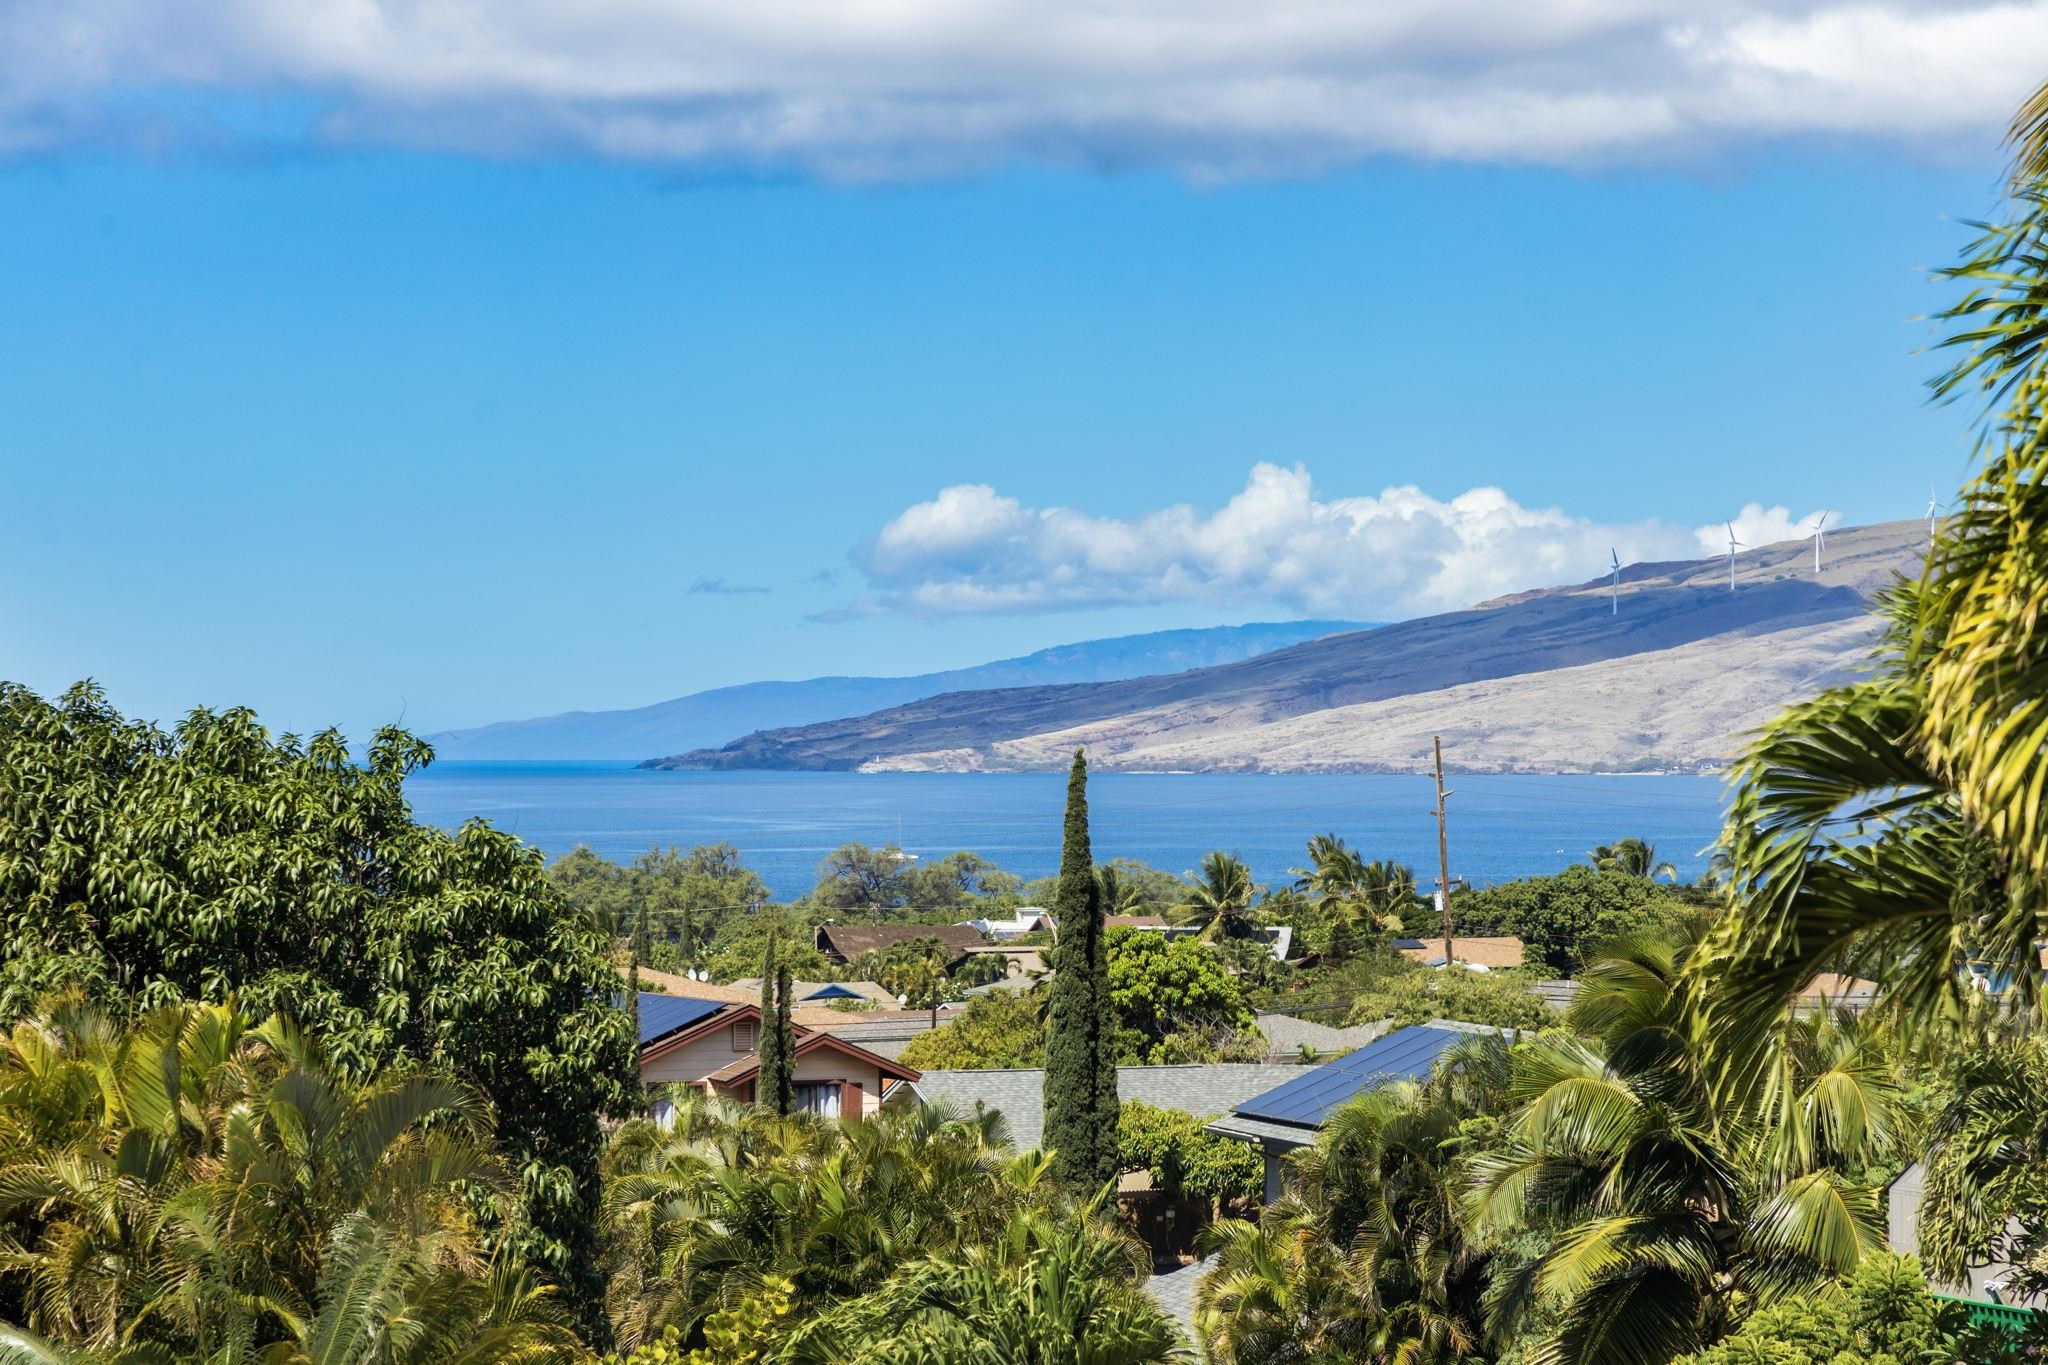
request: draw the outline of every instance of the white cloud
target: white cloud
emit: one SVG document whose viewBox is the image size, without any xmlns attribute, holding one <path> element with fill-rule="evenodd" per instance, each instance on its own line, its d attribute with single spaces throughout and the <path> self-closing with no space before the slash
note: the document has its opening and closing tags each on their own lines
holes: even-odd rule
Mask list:
<svg viewBox="0 0 2048 1365">
<path fill-rule="evenodd" d="M 1732 520 L 1699 528 L 1695 533 L 1699 545 L 1709 554 L 1725 554 L 1730 529 L 1741 546 L 1756 548 L 1783 541 L 1803 538 L 1811 533 L 1820 514 L 1817 510 L 1794 519 L 1787 507 L 1781 505 L 1767 508 L 1758 502 L 1748 502 Z"/>
<path fill-rule="evenodd" d="M 984 484 L 952 486 L 892 519 L 853 556 L 873 589 L 853 610 L 936 614 L 1017 612 L 1186 601 L 1275 604 L 1308 614 L 1380 619 L 1461 608 L 1504 593 L 1594 579 L 1605 573 L 1613 549 L 1625 562 L 1695 558 L 1719 526 L 1692 531 L 1656 520 L 1608 525 L 1552 508 L 1525 508 L 1498 488 L 1481 487 L 1442 501 L 1411 485 L 1389 487 L 1376 496 L 1320 497 L 1305 468 L 1260 463 L 1241 492 L 1212 514 L 1177 504 L 1129 520 L 1098 517 L 1070 508 L 1030 508 Z M 1749 504 L 1736 524 L 1762 534 L 1787 512 Z"/>
<path fill-rule="evenodd" d="M 942 174 L 1018 160 L 1058 164 L 1167 165 L 1194 176 L 1302 173 L 1386 153 L 1455 160 L 1574 163 L 1814 131 L 1912 140 L 1986 137 L 2048 68 L 2048 6 L 1992 0 L 1575 0 L 1269 0 L 576 0 L 70 0 L 0 6 L 0 155 L 90 143 L 139 145 L 243 139 L 437 147 L 489 154 L 579 154 L 648 161 L 792 168 L 852 179 Z"/>
</svg>

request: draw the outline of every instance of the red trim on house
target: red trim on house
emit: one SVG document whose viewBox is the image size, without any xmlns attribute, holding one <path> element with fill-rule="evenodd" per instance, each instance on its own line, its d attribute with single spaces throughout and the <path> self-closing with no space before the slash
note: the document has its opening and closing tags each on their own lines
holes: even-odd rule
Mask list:
<svg viewBox="0 0 2048 1365">
<path fill-rule="evenodd" d="M 884 1077 L 913 1082 L 921 1078 L 921 1073 L 825 1032 L 819 1032 L 800 1038 L 793 1054 L 800 1057 L 821 1047 L 827 1047 L 875 1067 Z M 759 1068 L 759 1058 L 757 1053 L 745 1063 L 733 1063 L 706 1076 L 705 1081 L 725 1085 L 735 1084 L 756 1075 Z"/>
</svg>

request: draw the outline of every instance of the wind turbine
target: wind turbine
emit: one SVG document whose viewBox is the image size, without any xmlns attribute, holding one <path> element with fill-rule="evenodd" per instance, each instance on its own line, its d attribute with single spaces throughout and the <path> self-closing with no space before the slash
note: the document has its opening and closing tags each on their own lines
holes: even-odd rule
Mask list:
<svg viewBox="0 0 2048 1365">
<path fill-rule="evenodd" d="M 1825 523 L 1831 512 L 1824 509 L 1818 516 L 1812 535 L 1814 543 L 1814 569 L 1817 576 L 1822 570 L 1822 559 L 1825 543 Z"/>
<path fill-rule="evenodd" d="M 1935 543 L 1938 523 L 1937 510 L 1946 507 L 1938 500 L 1935 488 L 1930 485 L 1930 496 L 1926 512 L 1930 543 L 1930 547 Z"/>
<path fill-rule="evenodd" d="M 1735 577 L 1736 557 L 1737 549 L 1745 547 L 1742 543 L 1738 541 L 1732 528 L 1732 523 L 1723 523 L 1727 526 L 1728 538 L 1728 555 L 1729 589 L 1732 593 L 1735 589 Z"/>
<path fill-rule="evenodd" d="M 1616 550 L 1611 546 L 1610 555 L 1612 563 L 1611 604 L 1611 615 L 1618 615 L 1618 590 L 1619 576 L 1621 568 Z"/>
</svg>

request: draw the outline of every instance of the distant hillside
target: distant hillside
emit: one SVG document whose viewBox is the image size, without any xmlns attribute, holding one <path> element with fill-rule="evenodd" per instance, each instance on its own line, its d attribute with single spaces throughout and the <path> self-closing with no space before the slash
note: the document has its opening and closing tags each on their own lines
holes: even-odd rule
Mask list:
<svg viewBox="0 0 2048 1365">
<path fill-rule="evenodd" d="M 1094 767 L 1131 770 L 1385 771 L 1414 769 L 1436 732 L 1464 770 L 1582 771 L 1713 768 L 1734 754 L 1740 736 L 1790 701 L 1850 675 L 1870 650 L 1869 597 L 1897 574 L 1918 573 L 1926 535 L 1924 522 L 1898 522 L 1831 533 L 1825 569 L 1815 575 L 1808 542 L 1785 542 L 1739 556 L 1736 591 L 1728 590 L 1726 558 L 1630 565 L 1623 571 L 1618 613 L 1612 612 L 1606 579 L 1509 597 L 1466 610 L 1308 642 L 1239 662 L 1167 676 L 1075 685 L 947 693 L 852 719 L 768 731 L 647 765 L 673 768 L 1008 769 L 1057 767 L 1077 745 L 1087 745 Z"/>
<path fill-rule="evenodd" d="M 719 745 L 750 732 L 858 715 L 951 691 L 1105 681 L 1181 671 L 1241 660 L 1330 634 L 1370 628 L 1356 621 L 1300 621 L 1164 631 L 1061 645 L 1020 657 L 963 669 L 906 677 L 834 677 L 753 683 L 715 689 L 634 709 L 564 714 L 429 735 L 440 757 L 455 759 L 623 759 Z"/>
</svg>

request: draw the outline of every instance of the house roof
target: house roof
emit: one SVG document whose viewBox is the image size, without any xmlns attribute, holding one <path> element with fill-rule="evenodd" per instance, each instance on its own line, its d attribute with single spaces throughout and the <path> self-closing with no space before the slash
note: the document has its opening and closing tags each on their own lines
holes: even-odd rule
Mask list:
<svg viewBox="0 0 2048 1365">
<path fill-rule="evenodd" d="M 864 953 L 884 949 L 921 938 L 936 938 L 947 951 L 962 955 L 987 947 L 986 941 L 978 931 L 963 925 L 885 924 L 827 924 L 817 930 L 818 945 L 850 961 Z"/>
<path fill-rule="evenodd" d="M 731 1003 L 759 1003 L 758 980 L 750 990 L 737 985 L 720 985 L 708 982 L 698 982 L 681 975 L 656 970 L 642 966 L 639 973 L 643 988 L 652 986 L 671 996 Z M 630 967 L 621 966 L 616 969 L 622 978 L 629 977 Z"/>
<path fill-rule="evenodd" d="M 1202 1116 L 1224 1113 L 1243 1100 L 1303 1073 L 1299 1065 L 1222 1063 L 1167 1066 L 1127 1066 L 1118 1068 L 1119 1097 Z M 977 1104 L 1002 1113 L 1018 1149 L 1036 1148 L 1043 1140 L 1043 1068 L 1019 1068 L 1000 1070 L 928 1070 L 912 1087 L 922 1101 L 970 1110 Z"/>
<path fill-rule="evenodd" d="M 864 998 L 886 1007 L 894 1007 L 896 996 L 878 982 L 861 980 L 828 982 L 799 980 L 792 980 L 793 1001 L 799 1004 L 814 999 L 824 1001 L 832 999 Z M 731 983 L 734 988 L 751 992 L 751 998 L 757 999 L 761 983 L 760 978 L 744 978 Z"/>
<path fill-rule="evenodd" d="M 1842 1003 L 1854 999 L 1869 999 L 1875 996 L 1879 988 L 1875 982 L 1838 973 L 1822 972 L 1811 979 L 1800 993 L 1802 999 L 1825 999 Z"/>
<path fill-rule="evenodd" d="M 1164 916 L 1145 914 L 1143 915 L 1115 915 L 1105 916 L 1105 927 L 1154 928 L 1164 929 L 1169 925 Z"/>
<path fill-rule="evenodd" d="M 671 1030 L 650 1042 L 642 1040 L 639 1058 L 641 1065 L 667 1054 L 712 1030 L 745 1021 L 758 1021 L 762 1015 L 757 1005 L 718 1004 L 714 1002 L 685 1002 L 702 1004 L 711 1003 L 713 1007 L 707 1012 L 699 1014 L 693 1022 Z M 650 997 L 659 1001 L 664 997 Z"/>
<path fill-rule="evenodd" d="M 1399 1029 L 1343 1057 L 1307 1069 L 1275 1087 L 1234 1105 L 1232 1114 L 1210 1127 L 1231 1136 L 1272 1136 L 1269 1125 L 1279 1125 L 1302 1142 L 1310 1141 L 1329 1113 L 1364 1092 L 1391 1081 L 1427 1079 L 1440 1056 L 1473 1033 L 1498 1033 L 1492 1029 L 1440 1020 Z M 1249 1119 L 1252 1128 L 1239 1126 Z"/>
<path fill-rule="evenodd" d="M 727 1008 L 723 1003 L 642 992 L 639 996 L 639 1041 L 643 1047 L 679 1030 L 688 1028 Z"/>
<path fill-rule="evenodd" d="M 920 1073 L 890 1058 L 868 1050 L 831 1033 L 810 1033 L 798 1039 L 793 1055 L 800 1057 L 821 1050 L 835 1051 L 875 1066 L 884 1077 L 914 1082 L 919 1079 Z M 755 1052 L 706 1075 L 703 1079 L 721 1084 L 728 1084 L 743 1080 L 759 1072 L 760 1056 Z"/>
<path fill-rule="evenodd" d="M 1358 1048 L 1374 1041 L 1389 1031 L 1391 1021 L 1385 1020 L 1349 1027 L 1335 1027 L 1286 1015 L 1262 1013 L 1257 1015 L 1257 1027 L 1267 1041 L 1269 1051 L 1282 1054 L 1294 1053 L 1305 1046 L 1319 1052 L 1337 1052 Z"/>
<path fill-rule="evenodd" d="M 1452 941 L 1456 960 L 1492 968 L 1513 968 L 1523 965 L 1525 945 L 1520 938 L 1513 936 L 1455 936 Z M 1396 940 L 1395 946 L 1402 955 L 1418 962 L 1443 961 L 1446 957 L 1445 941 L 1440 937 Z"/>
</svg>

